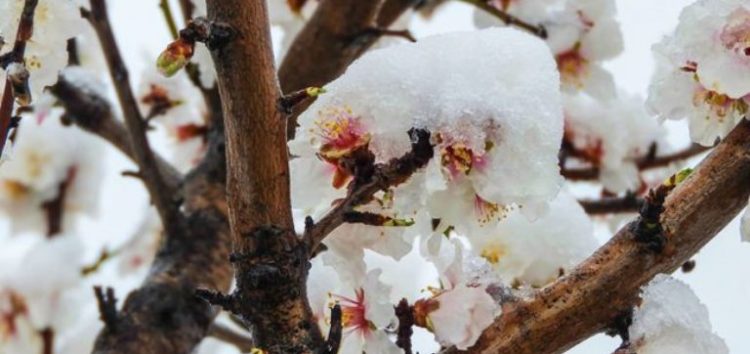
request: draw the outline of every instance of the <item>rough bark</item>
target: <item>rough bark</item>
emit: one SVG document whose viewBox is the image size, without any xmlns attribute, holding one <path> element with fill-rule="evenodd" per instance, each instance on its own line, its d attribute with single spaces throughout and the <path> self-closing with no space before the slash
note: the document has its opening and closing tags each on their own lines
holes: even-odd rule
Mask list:
<svg viewBox="0 0 750 354">
<path fill-rule="evenodd" d="M 291 213 L 288 158 L 286 146 L 286 117 L 277 107 L 281 95 L 273 62 L 270 33 L 265 1 L 215 0 L 208 2 L 208 17 L 211 22 L 226 29 L 228 36 L 226 44 L 213 48 L 212 53 L 217 70 L 219 91 L 222 99 L 227 145 L 226 157 L 228 166 L 227 191 L 237 285 L 235 292 L 224 299 L 225 308 L 241 316 L 252 329 L 256 345 L 272 353 L 312 353 L 323 345 L 323 339 L 313 320 L 306 298 L 305 286 L 309 264 L 307 246 L 296 236 Z"/>
<path fill-rule="evenodd" d="M 477 343 L 468 353 L 494 353 L 533 354 L 560 353 L 610 326 L 618 316 L 632 307 L 636 302 L 640 287 L 660 273 L 671 273 L 687 261 L 733 219 L 746 204 L 750 190 L 750 123 L 744 120 L 696 169 L 691 176 L 670 193 L 666 200 L 660 223 L 665 231 L 666 244 L 662 252 L 654 252 L 648 245 L 638 241 L 632 223 L 624 227 L 606 244 L 573 271 L 537 293 L 532 298 L 505 305 L 501 316 L 484 332 Z M 443 353 L 459 353 L 454 349 L 448 349 Z"/>
</svg>

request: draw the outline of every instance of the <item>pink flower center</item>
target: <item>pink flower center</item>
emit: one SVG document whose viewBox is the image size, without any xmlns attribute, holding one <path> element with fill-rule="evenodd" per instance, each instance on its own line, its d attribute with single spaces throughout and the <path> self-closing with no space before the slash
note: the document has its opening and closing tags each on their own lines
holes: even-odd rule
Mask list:
<svg viewBox="0 0 750 354">
<path fill-rule="evenodd" d="M 320 150 L 320 155 L 327 159 L 337 159 L 345 156 L 358 148 L 365 146 L 370 142 L 370 136 L 361 122 L 360 118 L 352 115 L 350 111 L 346 110 L 338 110 L 334 115 L 322 120 L 316 122 L 318 129 L 318 135 L 322 138 L 324 143 Z"/>
<path fill-rule="evenodd" d="M 335 188 L 342 188 L 351 177 L 350 173 L 341 165 L 342 159 L 348 156 L 355 151 L 361 148 L 366 148 L 370 142 L 371 136 L 362 123 L 359 117 L 355 117 L 349 110 L 337 109 L 325 115 L 323 119 L 316 121 L 317 130 L 316 134 L 321 137 L 323 144 L 319 151 L 319 156 L 335 168 L 332 184 Z"/>
<path fill-rule="evenodd" d="M 344 296 L 337 295 L 333 295 L 334 298 L 338 300 L 342 310 L 342 324 L 345 329 L 366 333 L 370 331 L 372 327 L 371 322 L 366 317 L 366 307 L 364 290 L 360 288 L 355 291 L 355 300 Z"/>
<path fill-rule="evenodd" d="M 570 50 L 557 55 L 556 59 L 559 71 L 560 71 L 562 81 L 574 85 L 579 88 L 583 87 L 583 79 L 587 73 L 588 65 L 588 61 L 580 53 L 580 43 L 578 43 Z"/>
<path fill-rule="evenodd" d="M 727 23 L 722 30 L 719 37 L 722 43 L 725 48 L 743 56 L 750 56 L 750 12 L 743 7 L 740 7 L 729 15 Z"/>
<path fill-rule="evenodd" d="M 441 164 L 448 173 L 451 178 L 457 178 L 463 175 L 469 175 L 475 168 L 480 170 L 487 165 L 487 153 L 492 147 L 492 142 L 485 142 L 485 153 L 479 153 L 463 142 L 452 142 L 439 133 L 437 136 L 438 144 L 443 146 L 440 148 L 441 156 Z"/>
</svg>

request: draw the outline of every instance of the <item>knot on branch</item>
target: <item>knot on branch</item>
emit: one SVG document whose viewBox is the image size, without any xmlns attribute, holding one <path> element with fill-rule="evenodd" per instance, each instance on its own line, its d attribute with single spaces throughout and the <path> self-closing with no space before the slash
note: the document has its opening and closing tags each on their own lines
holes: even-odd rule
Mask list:
<svg viewBox="0 0 750 354">
<path fill-rule="evenodd" d="M 675 187 L 689 176 L 692 171 L 691 169 L 685 169 L 673 175 L 655 189 L 651 189 L 645 198 L 639 212 L 640 215 L 633 228 L 637 241 L 645 243 L 652 251 L 659 253 L 663 250 L 666 245 L 667 239 L 664 233 L 660 218 L 664 210 L 664 203 L 668 195 Z"/>
<path fill-rule="evenodd" d="M 110 287 L 106 287 L 106 294 L 101 286 L 94 286 L 94 292 L 97 300 L 100 318 L 105 325 L 106 330 L 115 331 L 117 330 L 118 316 L 116 305 L 117 300 L 114 293 L 114 289 Z"/>
<path fill-rule="evenodd" d="M 309 99 L 315 98 L 327 91 L 323 87 L 307 87 L 307 88 L 296 91 L 283 96 L 278 100 L 278 108 L 283 114 L 289 115 L 293 113 L 295 108 L 303 102 L 307 101 Z"/>
<path fill-rule="evenodd" d="M 214 22 L 210 21 L 204 17 L 197 17 L 190 21 L 185 28 L 179 31 L 179 38 L 191 43 L 200 42 L 204 43 L 211 50 L 219 49 L 228 43 L 235 34 L 234 30 L 227 24 L 219 22 Z"/>
<path fill-rule="evenodd" d="M 318 352 L 318 354 L 334 354 L 338 353 L 342 338 L 343 326 L 341 305 L 335 304 L 331 309 L 330 329 L 326 340 L 323 347 Z"/>
</svg>

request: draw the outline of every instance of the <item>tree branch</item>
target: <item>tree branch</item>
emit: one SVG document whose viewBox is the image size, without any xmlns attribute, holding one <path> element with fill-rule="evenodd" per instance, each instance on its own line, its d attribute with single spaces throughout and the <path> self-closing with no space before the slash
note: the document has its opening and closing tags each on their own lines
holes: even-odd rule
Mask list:
<svg viewBox="0 0 750 354">
<path fill-rule="evenodd" d="M 690 146 L 676 152 L 660 156 L 655 156 L 651 154 L 647 154 L 635 160 L 638 170 L 645 170 L 669 166 L 670 164 L 688 159 L 698 155 L 711 149 L 712 148 L 696 144 L 691 144 Z M 561 173 L 566 179 L 574 181 L 579 180 L 595 180 L 599 178 L 600 171 L 598 167 L 575 168 L 571 169 L 562 167 Z"/>
<path fill-rule="evenodd" d="M 355 175 L 355 179 L 350 185 L 350 189 L 345 199 L 336 206 L 317 223 L 307 225 L 304 236 L 305 240 L 309 243 L 311 251 L 315 252 L 326 236 L 346 221 L 347 213 L 354 211 L 355 207 L 368 203 L 376 192 L 404 183 L 418 170 L 426 165 L 432 157 L 434 152 L 430 140 L 430 133 L 424 130 L 412 129 L 409 133 L 412 137 L 412 144 L 411 151 L 399 158 L 393 159 L 385 164 L 374 165 L 369 168 L 370 172 L 363 176 L 361 172 Z"/>
<path fill-rule="evenodd" d="M 593 215 L 600 214 L 625 213 L 632 212 L 637 212 L 643 204 L 643 199 L 631 193 L 621 197 L 606 197 L 596 200 L 589 199 L 579 200 L 579 202 L 587 214 Z"/>
<path fill-rule="evenodd" d="M 488 13 L 497 18 L 509 26 L 517 27 L 543 39 L 546 39 L 548 35 L 547 30 L 541 25 L 535 25 L 527 22 L 495 7 L 489 4 L 487 0 L 457 0 L 472 5 Z"/>
<path fill-rule="evenodd" d="M 180 234 L 172 235 L 163 239 L 147 277 L 141 287 L 128 295 L 118 316 L 118 331 L 103 330 L 99 335 L 95 344 L 94 354 L 157 354 L 164 353 L 189 354 L 204 337 L 218 312 L 194 296 L 196 288 L 209 288 L 227 292 L 231 284 L 232 274 L 231 264 L 227 261 L 230 251 L 230 238 L 225 197 L 225 185 L 226 167 L 224 157 L 224 144 L 220 124 L 210 130 L 206 155 L 198 166 L 187 174 L 181 186 L 181 194 L 185 196 L 182 207 L 185 226 Z"/>
<path fill-rule="evenodd" d="M 274 66 L 266 1 L 222 0 L 208 0 L 208 21 L 214 25 L 221 25 L 231 34 L 224 45 L 212 47 L 212 54 L 217 71 L 217 81 L 222 100 L 226 131 L 227 191 L 232 239 L 235 253 L 233 257 L 237 283 L 236 290 L 226 297 L 235 313 L 241 316 L 253 330 L 253 336 L 257 346 L 271 353 L 313 353 L 323 346 L 323 337 L 314 322 L 305 291 L 308 267 L 306 244 L 300 241 L 294 231 L 290 200 L 288 159 L 286 143 L 286 118 L 276 105 L 281 96 Z"/>
<path fill-rule="evenodd" d="M 16 37 L 13 49 L 8 53 L 2 56 L 0 63 L 1 70 L 5 70 L 10 63 L 19 63 L 23 61 L 27 41 L 32 37 L 33 31 L 33 23 L 35 11 L 39 0 L 25 0 L 18 26 Z M 3 152 L 11 125 L 14 102 L 13 98 L 14 94 L 10 78 L 6 78 L 2 98 L 0 101 L 0 155 Z"/>
<path fill-rule="evenodd" d="M 419 0 L 322 0 L 312 17 L 294 40 L 279 69 L 279 78 L 283 92 L 288 93 L 310 87 L 321 87 L 341 75 L 351 63 L 374 44 L 380 37 L 389 32 L 381 30 L 387 28 L 408 9 L 417 4 Z M 293 138 L 297 120 L 293 116 L 288 127 L 288 135 Z M 298 112 L 305 109 L 304 105 Z"/>
<path fill-rule="evenodd" d="M 636 303 L 640 288 L 659 273 L 670 273 L 677 269 L 728 224 L 739 211 L 747 205 L 750 187 L 747 181 L 750 177 L 750 122 L 743 120 L 711 153 L 686 180 L 668 195 L 660 219 L 665 243 L 662 252 L 656 252 L 646 243 L 637 241 L 635 222 L 627 225 L 593 255 L 568 274 L 536 293 L 533 297 L 508 305 L 491 326 L 486 329 L 475 346 L 468 353 L 498 353 L 529 354 L 560 353 L 610 326 L 618 316 L 628 310 Z M 454 349 L 448 349 L 442 353 L 459 353 Z"/>
<path fill-rule="evenodd" d="M 178 201 L 173 199 L 177 195 L 175 190 L 168 185 L 158 166 L 157 161 L 149 144 L 146 132 L 147 124 L 141 114 L 131 88 L 128 71 L 122 58 L 110 25 L 104 0 L 90 0 L 91 10 L 82 9 L 82 16 L 88 20 L 96 32 L 102 47 L 114 86 L 122 108 L 126 126 L 129 132 L 130 142 L 135 160 L 140 170 L 139 172 L 155 206 L 158 211 L 168 235 L 180 233 Z"/>
</svg>

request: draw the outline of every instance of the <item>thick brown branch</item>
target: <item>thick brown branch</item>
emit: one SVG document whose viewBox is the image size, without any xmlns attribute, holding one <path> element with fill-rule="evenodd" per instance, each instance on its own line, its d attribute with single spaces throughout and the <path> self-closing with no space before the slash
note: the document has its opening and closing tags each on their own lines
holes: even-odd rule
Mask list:
<svg viewBox="0 0 750 354">
<path fill-rule="evenodd" d="M 102 47 L 113 83 L 122 108 L 125 124 L 129 132 L 130 143 L 134 157 L 152 200 L 158 211 L 168 235 L 179 233 L 179 222 L 178 201 L 173 199 L 176 195 L 176 191 L 168 185 L 158 166 L 157 160 L 149 144 L 146 132 L 147 124 L 140 112 L 130 84 L 129 75 L 125 64 L 122 58 L 109 22 L 105 0 L 90 0 L 91 11 L 82 10 L 82 14 L 91 24 L 97 34 Z"/>
<path fill-rule="evenodd" d="M 373 28 L 386 29 L 405 11 L 420 1 L 414 0 L 322 0 L 314 14 L 295 39 L 283 61 L 279 70 L 279 78 L 283 92 L 288 93 L 309 87 L 321 87 L 341 75 L 351 63 L 374 44 L 387 31 L 379 30 L 373 32 Z M 296 124 L 293 118 L 289 125 L 289 136 L 293 137 Z"/>
<path fill-rule="evenodd" d="M 693 144 L 688 147 L 673 153 L 660 156 L 653 156 L 649 154 L 636 159 L 637 167 L 641 170 L 645 170 L 669 166 L 670 164 L 688 159 L 710 150 L 712 148 L 696 144 Z M 567 180 L 595 180 L 599 178 L 600 170 L 596 167 L 588 167 L 584 168 L 562 168 L 561 173 Z"/>
<path fill-rule="evenodd" d="M 532 354 L 560 353 L 611 325 L 618 316 L 632 307 L 636 302 L 640 287 L 660 273 L 670 273 L 677 269 L 728 224 L 747 203 L 750 187 L 747 181 L 750 177 L 750 122 L 743 121 L 714 150 L 685 181 L 669 194 L 665 202 L 660 224 L 666 242 L 662 252 L 655 252 L 647 244 L 637 241 L 634 222 L 623 228 L 605 245 L 570 273 L 536 293 L 533 297 L 506 306 L 502 314 L 483 334 L 469 353 L 494 353 Z M 444 353 L 458 353 L 456 349 L 449 349 Z"/>
<path fill-rule="evenodd" d="M 204 337 L 217 312 L 205 303 L 194 296 L 196 288 L 206 288 L 228 291 L 232 276 L 231 266 L 228 262 L 230 243 L 224 188 L 226 171 L 224 163 L 224 149 L 221 131 L 212 130 L 209 134 L 208 150 L 202 162 L 193 170 L 187 174 L 181 186 L 185 201 L 183 205 L 185 221 L 184 232 L 164 239 L 149 272 L 142 286 L 128 295 L 118 316 L 118 331 L 105 330 L 100 333 L 95 344 L 94 354 L 162 354 L 166 353 L 185 354 L 192 353 L 195 347 Z"/>
<path fill-rule="evenodd" d="M 326 236 L 346 221 L 347 215 L 353 211 L 358 206 L 363 205 L 372 200 L 374 194 L 405 182 L 418 170 L 426 165 L 433 155 L 433 147 L 430 143 L 430 133 L 423 130 L 412 129 L 410 133 L 413 142 L 411 151 L 399 158 L 395 158 L 387 163 L 373 166 L 374 170 L 370 176 L 356 176 L 359 180 L 355 179 L 350 185 L 350 189 L 345 199 L 341 202 L 318 222 L 306 227 L 304 238 L 310 245 L 310 250 L 315 251 Z"/>
<path fill-rule="evenodd" d="M 226 130 L 227 192 L 233 244 L 237 286 L 235 292 L 228 296 L 238 305 L 234 310 L 250 325 L 257 346 L 272 353 L 313 353 L 323 346 L 323 338 L 314 322 L 305 293 L 308 265 L 306 245 L 299 241 L 294 231 L 290 200 L 288 159 L 286 143 L 286 119 L 276 104 L 282 95 L 276 77 L 265 1 L 223 0 L 208 0 L 208 21 L 213 25 L 222 25 L 231 35 L 225 45 L 212 47 L 212 54 L 217 71 L 218 86 L 221 96 Z"/>
<path fill-rule="evenodd" d="M 13 49 L 8 53 L 2 56 L 2 60 L 0 60 L 0 69 L 5 70 L 8 65 L 13 62 L 22 62 L 26 47 L 26 42 L 32 37 L 34 14 L 39 0 L 25 0 L 18 26 L 16 37 Z M 14 105 L 12 85 L 10 79 L 6 79 L 2 96 L 0 103 L 0 155 L 3 152 L 11 125 L 13 108 Z"/>
</svg>

